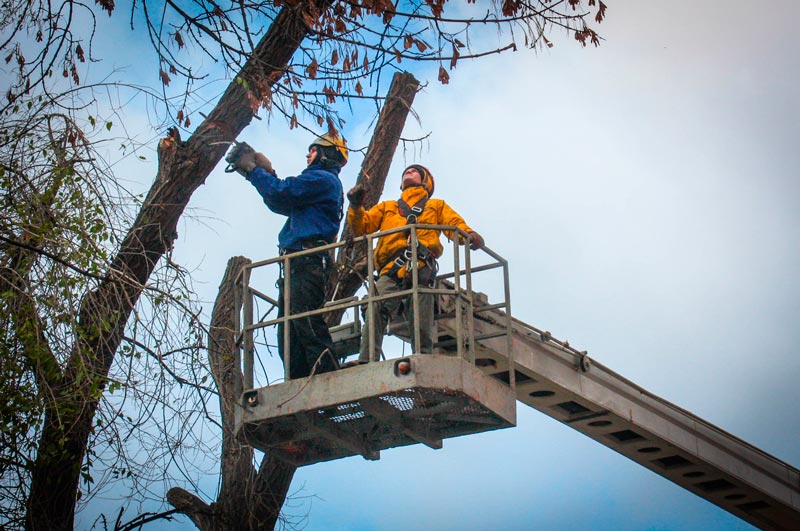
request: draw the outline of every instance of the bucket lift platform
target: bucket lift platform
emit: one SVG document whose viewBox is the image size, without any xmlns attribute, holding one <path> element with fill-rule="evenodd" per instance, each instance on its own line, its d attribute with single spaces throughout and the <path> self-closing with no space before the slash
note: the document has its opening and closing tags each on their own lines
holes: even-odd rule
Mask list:
<svg viewBox="0 0 800 531">
<path fill-rule="evenodd" d="M 460 358 L 442 355 L 412 355 L 289 381 L 243 392 L 243 408 L 238 409 L 236 422 L 238 439 L 243 443 L 268 452 L 296 466 L 301 466 L 356 455 L 372 460 L 380 459 L 380 450 L 420 443 L 435 449 L 441 448 L 443 439 L 514 426 L 516 422 L 516 396 L 513 389 Z"/>
</svg>

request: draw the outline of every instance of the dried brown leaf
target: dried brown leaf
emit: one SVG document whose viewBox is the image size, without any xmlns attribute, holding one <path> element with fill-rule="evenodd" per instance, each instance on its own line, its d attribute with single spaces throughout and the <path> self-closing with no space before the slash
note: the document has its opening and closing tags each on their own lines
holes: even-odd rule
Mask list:
<svg viewBox="0 0 800 531">
<path fill-rule="evenodd" d="M 446 0 L 426 0 L 426 2 L 429 6 L 434 17 L 438 17 L 442 16 L 444 4 Z"/>
<path fill-rule="evenodd" d="M 96 4 L 100 5 L 100 6 L 103 10 L 107 11 L 110 17 L 115 6 L 114 0 L 95 0 Z"/>
<path fill-rule="evenodd" d="M 511 17 L 515 16 L 520 8 L 520 4 L 519 0 L 504 0 L 502 7 L 502 14 L 507 17 Z"/>
<path fill-rule="evenodd" d="M 607 7 L 605 3 L 601 1 L 600 0 L 598 11 L 595 17 L 596 22 L 601 23 L 603 20 L 605 16 L 605 12 Z"/>
<path fill-rule="evenodd" d="M 460 53 L 455 45 L 453 45 L 452 50 L 453 54 L 451 58 L 450 65 L 450 69 L 455 68 L 457 61 L 460 56 Z"/>
<path fill-rule="evenodd" d="M 443 84 L 448 84 L 449 82 L 450 77 L 448 73 L 444 68 L 445 67 L 440 66 L 439 71 L 438 80 Z"/>
<path fill-rule="evenodd" d="M 311 63 L 306 67 L 306 74 L 307 74 L 309 78 L 314 79 L 316 78 L 317 72 L 319 66 L 316 60 L 316 58 L 313 58 Z"/>
<path fill-rule="evenodd" d="M 335 103 L 336 99 L 335 97 L 336 93 L 334 90 L 325 85 L 322 90 L 322 92 L 326 95 L 327 101 L 327 103 L 331 104 Z"/>
</svg>

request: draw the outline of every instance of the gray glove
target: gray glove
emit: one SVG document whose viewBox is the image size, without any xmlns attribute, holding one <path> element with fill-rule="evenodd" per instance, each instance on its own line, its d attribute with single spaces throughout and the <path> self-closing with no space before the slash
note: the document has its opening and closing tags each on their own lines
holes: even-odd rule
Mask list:
<svg viewBox="0 0 800 531">
<path fill-rule="evenodd" d="M 246 177 L 257 166 L 262 168 L 274 174 L 275 172 L 270 161 L 266 156 L 259 152 L 255 152 L 255 150 L 245 142 L 234 142 L 232 147 L 225 159 L 228 164 L 224 171 L 229 172 L 235 171 Z"/>
<path fill-rule="evenodd" d="M 256 161 L 255 152 L 251 151 L 242 154 L 235 163 L 235 168 L 237 172 L 246 177 L 256 166 Z"/>
<path fill-rule="evenodd" d="M 353 208 L 357 208 L 363 205 L 365 197 L 366 191 L 362 184 L 358 184 L 348 191 L 347 196 L 350 203 Z"/>
<path fill-rule="evenodd" d="M 475 250 L 484 248 L 485 243 L 483 237 L 475 231 L 469 233 L 470 243 L 470 249 Z"/>
</svg>

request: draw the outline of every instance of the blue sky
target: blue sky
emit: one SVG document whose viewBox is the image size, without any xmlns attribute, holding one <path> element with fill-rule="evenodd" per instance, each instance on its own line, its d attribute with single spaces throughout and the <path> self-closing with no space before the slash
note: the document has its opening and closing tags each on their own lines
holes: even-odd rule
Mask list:
<svg viewBox="0 0 800 531">
<path fill-rule="evenodd" d="M 414 103 L 422 123 L 408 121 L 406 137 L 432 133 L 424 145 L 396 155 L 386 190 L 392 198 L 403 166 L 416 161 L 427 165 L 437 178 L 437 191 L 510 263 L 514 316 L 569 342 L 632 381 L 791 464 L 800 466 L 800 417 L 796 409 L 800 371 L 800 187 L 798 183 L 800 114 L 796 97 L 800 67 L 794 28 L 800 5 L 790 0 L 771 2 L 769 10 L 756 1 L 665 2 L 608 0 L 608 19 L 598 28 L 605 40 L 599 48 L 583 48 L 567 39 L 553 38 L 556 47 L 538 53 L 520 51 L 457 66 L 447 87 L 432 80 Z M 443 450 L 414 447 L 385 451 L 378 463 L 351 458 L 299 469 L 291 490 L 297 494 L 286 511 L 302 517 L 306 530 L 492 529 L 547 530 L 600 529 L 749 529 L 748 524 L 561 424 L 521 405 L 516 428 L 446 441 Z M 195 269 L 196 286 L 210 307 L 228 257 L 241 254 L 257 260 L 273 256 L 282 219 L 266 210 L 252 187 L 237 175 L 224 174 L 221 164 L 191 201 L 192 213 L 204 219 L 184 219 L 175 256 Z M 264 120 L 249 127 L 241 137 L 267 154 L 283 176 L 301 171 L 310 135 Z M 366 145 L 372 116 L 349 116 L 345 134 L 352 145 Z M 352 186 L 362 157 L 355 154 L 341 176 L 346 189 Z M 186 518 L 168 529 L 192 529 Z M 212 496 L 217 478 L 208 477 L 205 484 Z M 145 174 L 152 175 L 153 164 L 142 163 Z"/>
</svg>

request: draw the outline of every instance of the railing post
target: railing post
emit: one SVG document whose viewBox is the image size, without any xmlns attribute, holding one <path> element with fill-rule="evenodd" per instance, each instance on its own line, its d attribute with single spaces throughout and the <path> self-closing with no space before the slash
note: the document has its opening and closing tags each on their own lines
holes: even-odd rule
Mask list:
<svg viewBox="0 0 800 531">
<path fill-rule="evenodd" d="M 373 240 L 372 236 L 367 236 L 367 275 L 368 279 L 367 286 L 367 307 L 366 320 L 368 324 L 367 328 L 367 332 L 369 344 L 368 355 L 368 363 L 372 362 L 375 355 L 375 324 L 374 320 L 375 312 L 373 298 L 375 292 L 375 281 L 373 272 L 374 266 Z"/>
<path fill-rule="evenodd" d="M 420 318 L 419 306 L 420 300 L 418 279 L 418 247 L 417 230 L 415 225 L 411 225 L 411 240 L 412 254 L 411 258 L 412 268 L 412 306 L 413 312 L 412 321 L 413 325 L 412 330 L 413 344 L 415 352 L 412 349 L 412 354 L 421 354 L 420 342 L 421 338 L 420 327 Z"/>
<path fill-rule="evenodd" d="M 252 329 L 253 321 L 253 299 L 250 290 L 250 267 L 245 267 L 242 272 L 242 281 L 243 287 L 244 305 L 243 309 L 244 331 L 243 345 L 244 349 L 243 378 L 244 389 L 252 389 L 254 386 L 254 342 L 253 338 L 254 330 Z"/>
<path fill-rule="evenodd" d="M 284 273 L 283 277 L 283 319 L 282 323 L 283 327 L 283 347 L 284 381 L 290 380 L 291 346 L 291 332 L 290 334 L 291 318 L 291 260 L 285 255 L 282 264 Z"/>
<path fill-rule="evenodd" d="M 457 349 L 456 350 L 458 357 L 466 359 L 463 350 L 463 332 L 461 324 L 463 319 L 462 312 L 460 268 L 460 254 L 457 237 L 452 240 L 453 245 L 454 267 L 454 272 L 453 277 L 455 293 L 454 303 L 456 328 L 455 333 L 455 337 Z"/>
<path fill-rule="evenodd" d="M 466 282 L 466 288 L 468 300 L 467 303 L 468 314 L 467 327 L 467 358 L 470 363 L 474 365 L 475 361 L 474 328 L 474 300 L 472 286 L 471 261 L 471 253 L 469 239 L 465 243 L 465 260 Z M 456 233 L 456 240 L 460 239 L 461 235 Z"/>
<path fill-rule="evenodd" d="M 505 306 L 506 324 L 506 356 L 508 360 L 509 368 L 509 384 L 512 390 L 515 390 L 515 371 L 513 351 L 512 334 L 512 321 L 511 314 L 510 291 L 509 270 L 507 261 L 503 260 L 503 273 Z"/>
<path fill-rule="evenodd" d="M 242 306 L 244 269 L 241 269 L 237 274 L 234 284 L 233 295 L 234 301 L 233 325 L 236 334 L 234 348 L 234 366 L 243 371 L 242 362 L 243 357 L 242 353 L 244 341 L 241 324 L 242 322 Z"/>
</svg>

